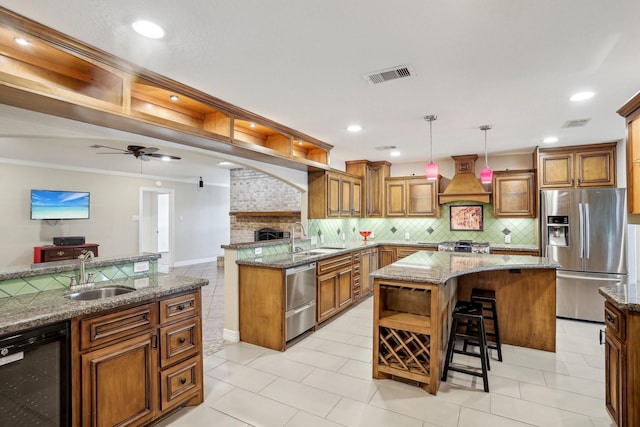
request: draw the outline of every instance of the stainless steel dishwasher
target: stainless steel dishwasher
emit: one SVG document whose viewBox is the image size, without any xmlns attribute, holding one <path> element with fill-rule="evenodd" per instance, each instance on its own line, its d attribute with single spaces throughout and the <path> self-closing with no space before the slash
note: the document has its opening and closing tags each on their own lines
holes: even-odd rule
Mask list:
<svg viewBox="0 0 640 427">
<path fill-rule="evenodd" d="M 286 321 L 285 332 L 286 341 L 291 340 L 306 331 L 314 327 L 316 322 L 316 262 L 286 269 L 286 309 L 285 317 Z"/>
</svg>

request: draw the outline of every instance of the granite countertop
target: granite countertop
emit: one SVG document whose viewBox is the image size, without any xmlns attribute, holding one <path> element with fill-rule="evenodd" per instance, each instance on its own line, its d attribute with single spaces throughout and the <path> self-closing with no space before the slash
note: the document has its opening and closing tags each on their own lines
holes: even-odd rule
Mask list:
<svg viewBox="0 0 640 427">
<path fill-rule="evenodd" d="M 197 289 L 208 284 L 208 280 L 204 279 L 164 273 L 155 273 L 145 276 L 102 282 L 95 285 L 96 288 L 107 286 L 123 286 L 136 289 L 135 291 L 122 295 L 96 300 L 86 301 L 72 300 L 64 296 L 70 293 L 69 289 L 52 290 L 0 299 L 0 336 L 18 331 L 66 320 L 82 315 L 162 297 Z"/>
<path fill-rule="evenodd" d="M 605 297 L 605 299 L 621 310 L 624 311 L 640 312 L 640 285 L 637 283 L 633 283 L 629 284 L 613 285 L 599 288 L 599 293 Z"/>
<path fill-rule="evenodd" d="M 369 241 L 365 243 L 361 241 L 347 241 L 341 244 L 334 245 L 328 244 L 311 247 L 308 251 L 323 248 L 332 248 L 332 252 L 314 255 L 305 254 L 304 252 L 295 254 L 287 253 L 274 254 L 236 260 L 236 264 L 243 265 L 251 265 L 275 268 L 287 268 L 328 258 L 371 247 L 376 247 L 385 245 L 415 247 L 423 247 L 433 252 L 437 249 L 438 243 L 430 242 L 404 241 Z M 495 245 L 491 244 L 491 248 L 498 249 L 509 249 L 519 251 L 526 251 L 537 252 L 538 248 L 534 245 Z M 252 243 L 228 245 L 224 247 L 234 249 L 260 247 L 260 242 L 252 242 Z M 281 245 L 284 241 L 278 241 Z"/>
<path fill-rule="evenodd" d="M 349 247 L 353 249 L 360 247 L 365 248 L 369 246 L 373 247 L 382 245 L 405 246 L 420 246 L 428 248 L 437 248 L 440 241 L 434 242 L 430 242 L 411 240 L 369 240 L 366 244 L 360 240 L 358 241 L 348 241 L 338 244 L 323 244 L 313 247 Z M 220 245 L 224 249 L 241 249 L 274 246 L 290 243 L 290 239 L 280 239 L 278 240 L 273 240 Z M 538 245 L 526 244 L 516 244 L 490 243 L 490 247 L 493 249 L 522 251 L 539 252 Z M 296 239 L 296 242 L 309 242 L 309 239 Z"/>
<path fill-rule="evenodd" d="M 548 258 L 536 257 L 525 255 L 477 254 L 446 252 L 420 251 L 396 262 L 371 273 L 372 277 L 381 279 L 438 284 L 444 284 L 448 279 L 458 276 L 471 273 L 494 270 L 517 269 L 538 269 L 559 268 L 560 264 L 554 262 Z"/>
<path fill-rule="evenodd" d="M 0 267 L 0 280 L 4 280 L 29 277 L 50 274 L 55 274 L 63 272 L 77 270 L 79 267 L 79 260 L 75 259 L 73 260 L 67 260 L 26 265 Z M 92 260 L 85 261 L 86 268 L 92 268 L 136 262 L 155 260 L 159 259 L 161 255 L 157 253 L 140 253 L 127 256 L 105 257 L 97 257 Z"/>
</svg>

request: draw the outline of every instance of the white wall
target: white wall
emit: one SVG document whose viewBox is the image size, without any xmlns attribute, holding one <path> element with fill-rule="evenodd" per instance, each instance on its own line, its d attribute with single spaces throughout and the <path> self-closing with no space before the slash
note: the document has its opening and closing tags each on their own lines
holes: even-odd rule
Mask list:
<svg viewBox="0 0 640 427">
<path fill-rule="evenodd" d="M 99 256 L 112 256 L 129 255 L 138 252 L 139 222 L 133 218 L 139 214 L 139 188 L 157 186 L 158 178 L 114 175 L 0 163 L 0 266 L 20 265 L 29 264 L 33 261 L 33 246 L 52 244 L 54 236 L 85 236 L 87 242 L 99 243 Z M 192 260 L 210 259 L 224 254 L 220 246 L 229 242 L 229 185 L 228 181 L 199 188 L 195 183 L 161 180 L 162 187 L 175 189 L 175 249 L 173 257 L 175 263 L 187 263 Z M 87 220 L 69 220 L 50 225 L 46 221 L 30 220 L 30 189 L 48 189 L 89 191 L 91 195 L 91 218 Z"/>
</svg>

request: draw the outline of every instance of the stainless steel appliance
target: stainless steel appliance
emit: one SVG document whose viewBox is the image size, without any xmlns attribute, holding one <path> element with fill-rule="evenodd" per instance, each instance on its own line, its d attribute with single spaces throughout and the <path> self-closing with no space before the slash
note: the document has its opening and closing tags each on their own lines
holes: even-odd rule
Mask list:
<svg viewBox="0 0 640 427">
<path fill-rule="evenodd" d="M 69 399 L 70 388 L 69 349 L 69 323 L 61 323 L 0 337 L 0 424 L 16 426 L 70 426 Z"/>
<path fill-rule="evenodd" d="M 314 327 L 316 322 L 316 262 L 286 269 L 286 289 L 285 338 L 287 342 L 306 331 Z"/>
<path fill-rule="evenodd" d="M 562 266 L 557 272 L 557 316 L 599 322 L 604 322 L 604 298 L 598 294 L 598 287 L 627 283 L 626 236 L 626 189 L 593 188 L 595 189 L 541 190 L 541 241 L 544 255 L 558 262 Z"/>
<path fill-rule="evenodd" d="M 448 241 L 442 242 L 438 244 L 438 251 L 459 252 L 487 254 L 490 253 L 490 244 L 487 242 L 476 242 L 469 240 L 460 240 L 456 241 Z"/>
</svg>

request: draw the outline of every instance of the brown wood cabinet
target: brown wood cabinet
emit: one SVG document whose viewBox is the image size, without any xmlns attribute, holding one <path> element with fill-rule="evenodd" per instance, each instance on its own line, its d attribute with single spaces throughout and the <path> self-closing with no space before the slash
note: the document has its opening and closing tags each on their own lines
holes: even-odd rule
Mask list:
<svg viewBox="0 0 640 427">
<path fill-rule="evenodd" d="M 622 427 L 640 426 L 640 408 L 637 404 L 640 398 L 640 350 L 635 343 L 640 339 L 640 313 L 621 310 L 606 300 L 604 307 L 606 332 L 605 337 L 605 404 L 607 411 L 617 426 Z"/>
<path fill-rule="evenodd" d="M 627 127 L 627 137 L 626 154 L 627 160 L 626 164 L 627 182 L 627 201 L 629 213 L 636 214 L 640 214 L 640 91 L 616 112 L 625 118 Z"/>
<path fill-rule="evenodd" d="M 362 177 L 362 198 L 363 204 L 362 213 L 362 217 L 384 217 L 385 189 L 385 179 L 390 176 L 390 171 L 391 163 L 385 161 L 371 162 L 367 160 L 359 160 L 355 161 L 346 161 L 346 172 Z"/>
<path fill-rule="evenodd" d="M 408 256 L 420 251 L 434 251 L 438 248 L 433 247 L 415 246 L 385 246 L 378 246 L 378 268 L 381 268 Z"/>
<path fill-rule="evenodd" d="M 495 171 L 493 178 L 493 206 L 495 218 L 506 218 L 510 217 L 523 218 L 534 218 L 537 216 L 536 207 L 536 183 L 535 172 L 532 170 L 516 170 L 512 171 Z"/>
<path fill-rule="evenodd" d="M 141 426 L 148 424 L 180 405 L 197 405 L 203 401 L 203 389 L 200 290 L 166 299 L 156 300 L 137 306 L 91 314 L 72 319 L 72 401 L 73 425 L 82 427 Z M 162 315 L 168 305 L 173 306 L 178 313 L 175 317 L 168 317 Z"/>
<path fill-rule="evenodd" d="M 537 164 L 539 180 L 538 185 L 540 189 L 549 188 L 577 188 L 600 187 L 616 187 L 616 142 L 590 145 L 537 149 L 533 159 Z"/>
<path fill-rule="evenodd" d="M 59 261 L 75 259 L 91 250 L 97 258 L 98 254 L 98 244 L 92 243 L 87 243 L 80 245 L 71 245 L 57 246 L 53 245 L 47 246 L 40 246 L 34 247 L 34 263 Z"/>
<path fill-rule="evenodd" d="M 349 306 L 353 301 L 353 281 L 352 254 L 346 254 L 318 261 L 317 266 L 317 290 L 318 294 L 317 303 L 317 322 L 321 323 Z"/>
<path fill-rule="evenodd" d="M 371 293 L 373 286 L 373 278 L 370 277 L 370 273 L 378 269 L 378 249 L 374 247 L 368 248 L 361 251 L 360 260 L 361 264 L 360 271 L 360 297 L 366 297 Z"/>
<path fill-rule="evenodd" d="M 361 199 L 362 195 L 362 187 L 361 178 L 357 176 L 336 171 L 316 171 L 308 173 L 309 197 L 309 218 L 315 219 L 328 218 L 351 217 L 360 217 L 362 203 Z"/>
<path fill-rule="evenodd" d="M 428 180 L 423 177 L 392 177 L 386 179 L 386 217 L 439 217 L 440 213 L 440 207 L 438 203 L 438 180 Z"/>
<path fill-rule="evenodd" d="M 522 250 L 506 249 L 491 249 L 490 252 L 492 254 L 510 255 L 525 256 L 539 256 L 539 251 L 526 251 Z"/>
</svg>

